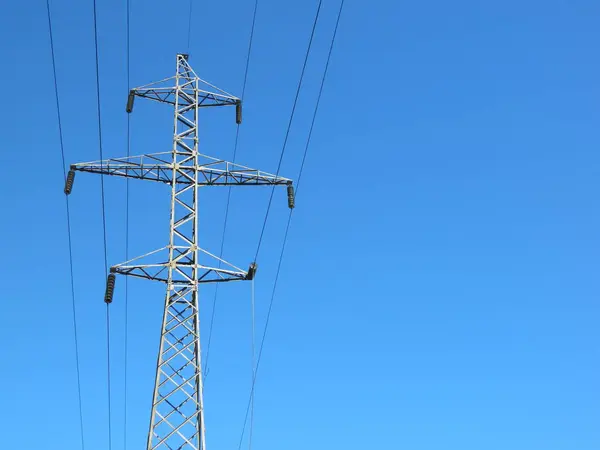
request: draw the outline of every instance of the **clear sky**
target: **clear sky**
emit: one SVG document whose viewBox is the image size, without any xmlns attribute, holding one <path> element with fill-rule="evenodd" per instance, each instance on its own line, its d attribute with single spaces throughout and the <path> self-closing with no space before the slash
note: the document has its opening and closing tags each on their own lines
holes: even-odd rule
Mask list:
<svg viewBox="0 0 600 450">
<path fill-rule="evenodd" d="M 347 1 L 297 204 L 257 384 L 254 448 L 265 450 L 329 449 L 492 450 L 598 450 L 600 446 L 599 262 L 600 244 L 599 180 L 600 66 L 598 56 L 600 5 L 597 1 Z M 2 176 L 2 358 L 0 408 L 3 449 L 80 449 L 64 198 L 45 2 L 3 2 L 0 18 Z M 275 171 L 317 1 L 260 1 L 237 161 L 268 171 Z M 86 450 L 107 450 L 106 351 L 103 254 L 98 176 L 78 173 L 71 202 Z M 205 395 L 208 449 L 237 449 L 250 383 L 250 300 L 248 283 L 220 288 Z M 97 160 L 92 1 L 52 0 L 67 162 Z M 202 77 L 240 96 L 253 1 L 228 1 L 194 3 L 190 62 Z M 164 285 L 131 280 L 129 302 L 128 449 L 145 448 Z M 136 86 L 174 74 L 176 52 L 186 51 L 187 3 L 131 0 L 131 85 Z M 126 154 L 125 0 L 98 0 L 104 154 L 110 157 Z M 339 1 L 325 0 L 305 83 L 281 174 L 295 178 Z M 135 180 L 131 184 L 131 256 L 167 245 L 169 188 Z M 253 257 L 269 191 L 247 188 L 234 191 L 224 258 L 244 268 Z M 256 277 L 258 334 L 263 325 L 287 212 L 284 192 L 276 194 Z M 172 124 L 170 108 L 138 101 L 132 120 L 132 154 L 169 150 Z M 119 277 L 112 312 L 113 450 L 123 450 L 124 280 Z M 235 131 L 233 111 L 206 112 L 202 117 L 202 153 L 231 159 Z M 109 265 L 124 261 L 124 180 L 106 179 Z M 226 191 L 216 188 L 203 191 L 202 230 L 205 248 L 218 253 Z M 203 338 L 205 342 L 214 291 L 202 292 Z"/>
</svg>

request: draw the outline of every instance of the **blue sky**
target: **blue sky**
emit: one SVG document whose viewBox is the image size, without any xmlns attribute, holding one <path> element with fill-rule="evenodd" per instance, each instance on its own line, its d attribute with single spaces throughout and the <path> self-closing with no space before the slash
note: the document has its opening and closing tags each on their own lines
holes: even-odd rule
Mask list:
<svg viewBox="0 0 600 450">
<path fill-rule="evenodd" d="M 600 219 L 597 198 L 599 176 L 600 65 L 598 58 L 600 4 L 592 1 L 418 2 L 360 2 L 347 0 L 297 205 L 257 386 L 254 446 L 263 450 L 313 448 L 443 450 L 597 450 L 600 446 L 600 368 L 598 346 Z M 0 17 L 3 163 L 3 328 L 1 417 L 5 448 L 80 449 L 62 174 L 44 1 L 5 3 Z M 316 2 L 260 1 L 238 155 L 239 162 L 271 172 L 276 168 Z M 99 177 L 79 173 L 71 200 L 86 449 L 107 449 L 105 308 Z M 249 285 L 240 283 L 220 290 L 206 390 L 207 440 L 210 449 L 237 449 L 250 382 Z M 69 162 L 98 159 L 91 2 L 52 1 L 66 155 Z M 253 1 L 194 2 L 190 62 L 202 77 L 239 96 Z M 163 291 L 160 284 L 130 281 L 130 317 L 128 448 L 143 448 L 147 429 Z M 132 0 L 131 76 L 134 87 L 173 74 L 176 53 L 187 50 L 187 4 Z M 98 0 L 104 154 L 110 157 L 126 154 L 125 1 Z M 296 178 L 338 3 L 326 0 L 281 174 Z M 168 189 L 148 183 L 131 182 L 131 256 L 164 246 L 168 239 Z M 234 191 L 225 258 L 242 267 L 252 260 L 268 196 L 268 190 Z M 287 211 L 283 191 L 275 197 L 256 280 L 258 329 L 263 326 Z M 123 392 L 124 280 L 119 278 L 112 310 L 113 449 L 123 449 Z M 171 110 L 138 102 L 132 120 L 132 154 L 167 151 L 171 137 Z M 124 261 L 124 181 L 106 179 L 109 265 Z M 235 132 L 232 110 L 202 116 L 202 152 L 230 159 Z M 203 193 L 202 233 L 208 250 L 218 251 L 226 191 L 215 189 Z M 207 324 L 212 308 L 212 289 L 202 294 L 203 324 Z"/>
</svg>

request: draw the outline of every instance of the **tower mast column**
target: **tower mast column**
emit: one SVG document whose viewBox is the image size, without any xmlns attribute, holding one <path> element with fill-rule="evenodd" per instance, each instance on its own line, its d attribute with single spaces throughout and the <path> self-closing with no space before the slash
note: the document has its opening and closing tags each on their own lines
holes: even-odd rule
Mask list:
<svg viewBox="0 0 600 450">
<path fill-rule="evenodd" d="M 65 187 L 67 195 L 72 191 L 75 171 L 153 181 L 169 185 L 171 192 L 169 245 L 111 267 L 105 297 L 107 303 L 112 302 L 115 274 L 127 275 L 166 283 L 166 290 L 147 443 L 147 450 L 206 450 L 199 312 L 199 285 L 205 283 L 252 280 L 257 266 L 252 262 L 246 272 L 199 247 L 198 198 L 200 186 L 286 186 L 288 191 L 288 207 L 294 208 L 292 180 L 198 153 L 198 121 L 200 108 L 224 106 L 236 106 L 236 123 L 241 123 L 241 100 L 199 78 L 189 64 L 187 55 L 178 54 L 176 76 L 130 90 L 125 111 L 133 112 L 135 96 L 174 106 L 173 144 L 170 151 L 75 164 L 71 166 Z"/>
</svg>

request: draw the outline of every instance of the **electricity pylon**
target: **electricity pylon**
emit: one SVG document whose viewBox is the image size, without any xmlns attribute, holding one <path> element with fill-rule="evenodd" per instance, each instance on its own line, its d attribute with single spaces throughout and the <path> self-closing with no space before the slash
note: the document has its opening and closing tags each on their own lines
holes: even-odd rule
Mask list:
<svg viewBox="0 0 600 450">
<path fill-rule="evenodd" d="M 174 105 L 174 130 L 172 150 L 167 152 L 75 164 L 71 166 L 65 185 L 65 193 L 70 195 L 76 171 L 162 182 L 171 185 L 170 234 L 169 245 L 123 263 L 111 266 L 104 301 L 112 302 L 116 273 L 165 282 L 167 286 L 147 446 L 147 450 L 206 449 L 201 354 L 198 287 L 202 283 L 224 282 L 253 279 L 256 271 L 256 262 L 251 263 L 248 270 L 242 270 L 199 247 L 198 234 L 198 191 L 201 186 L 228 185 L 287 185 L 288 207 L 295 207 L 292 180 L 203 155 L 198 152 L 198 116 L 201 108 L 221 106 L 236 106 L 236 123 L 241 123 L 241 100 L 199 78 L 189 64 L 187 55 L 178 53 L 176 76 L 130 90 L 126 110 L 130 114 L 136 96 Z"/>
</svg>

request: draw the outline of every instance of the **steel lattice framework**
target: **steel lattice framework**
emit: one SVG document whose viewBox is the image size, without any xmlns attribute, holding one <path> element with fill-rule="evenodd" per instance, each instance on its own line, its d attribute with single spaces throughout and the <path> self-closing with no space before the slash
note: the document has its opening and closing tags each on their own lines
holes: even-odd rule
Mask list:
<svg viewBox="0 0 600 450">
<path fill-rule="evenodd" d="M 198 152 L 198 115 L 201 108 L 221 106 L 236 106 L 236 122 L 241 123 L 241 100 L 200 79 L 189 65 L 187 55 L 178 53 L 176 76 L 131 90 L 127 104 L 127 112 L 132 112 L 135 96 L 174 105 L 174 133 L 172 150 L 168 152 L 76 164 L 72 165 L 65 188 L 67 195 L 71 192 L 75 171 L 79 171 L 162 182 L 171 185 L 170 234 L 169 245 L 132 260 L 111 267 L 105 300 L 111 303 L 115 273 L 165 282 L 167 286 L 147 446 L 147 450 L 206 449 L 205 437 L 198 288 L 201 283 L 221 282 L 253 279 L 256 269 L 255 263 L 250 264 L 248 270 L 239 269 L 198 246 L 198 189 L 203 186 L 226 185 L 284 185 L 288 187 L 288 206 L 293 207 L 292 180 L 203 155 Z"/>
</svg>

